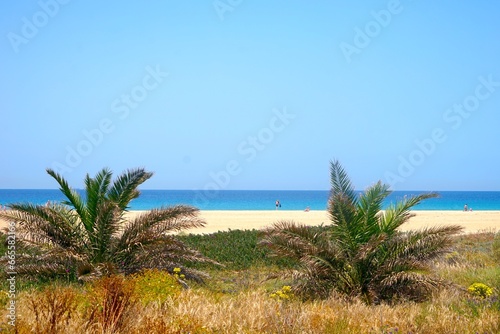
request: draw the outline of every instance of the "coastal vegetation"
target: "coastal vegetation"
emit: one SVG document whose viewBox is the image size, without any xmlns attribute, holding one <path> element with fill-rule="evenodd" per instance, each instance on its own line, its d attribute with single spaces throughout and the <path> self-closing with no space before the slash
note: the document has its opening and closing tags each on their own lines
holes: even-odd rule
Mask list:
<svg viewBox="0 0 500 334">
<path fill-rule="evenodd" d="M 139 196 L 138 187 L 153 175 L 141 168 L 125 171 L 113 181 L 111 170 L 103 169 L 92 178 L 87 174 L 84 181 L 85 189 L 85 199 L 61 176 L 49 168 L 46 172 L 55 179 L 66 199 L 63 203 L 48 203 L 44 205 L 37 205 L 29 203 L 15 203 L 8 206 L 10 210 L 0 212 L 0 217 L 16 224 L 16 270 L 18 274 L 51 277 L 69 275 L 79 280 L 90 280 L 98 277 L 121 273 L 130 274 L 145 268 L 160 268 L 171 272 L 176 267 L 181 267 L 184 261 L 212 261 L 187 246 L 173 234 L 186 229 L 204 226 L 204 222 L 198 217 L 198 209 L 184 205 L 155 209 L 143 213 L 131 220 L 126 217 L 130 201 Z M 184 267 L 185 275 L 190 278 L 200 280 L 205 276 L 202 272 Z"/>
<path fill-rule="evenodd" d="M 192 283 L 190 289 L 184 289 L 170 272 L 149 270 L 126 276 L 116 275 L 86 283 L 78 283 L 69 276 L 53 279 L 49 282 L 35 277 L 18 276 L 17 309 L 17 333 L 101 333 L 105 332 L 128 333 L 425 333 L 500 333 L 500 301 L 498 297 L 500 286 L 500 265 L 493 256 L 494 231 L 482 231 L 453 237 L 452 252 L 435 262 L 432 269 L 435 276 L 453 283 L 434 292 L 430 298 L 422 302 L 407 301 L 367 305 L 359 298 L 347 299 L 336 293 L 325 299 L 305 301 L 285 291 L 289 298 L 271 296 L 293 282 L 282 276 L 293 264 L 279 265 L 270 258 L 267 250 L 262 251 L 257 245 L 260 230 L 234 230 L 202 235 L 185 235 L 178 237 L 188 245 L 203 244 L 204 251 L 213 255 L 223 266 L 200 264 L 212 276 L 203 284 Z M 5 320 L 9 301 L 3 279 L 0 303 L 2 321 L 0 327 L 7 333 L 15 333 Z M 482 283 L 492 289 L 492 294 L 484 297 L 467 291 L 475 283 Z M 232 259 L 227 257 L 228 246 L 243 242 L 247 245 L 235 251 Z M 3 234 L 1 253 L 6 252 Z M 211 242 L 223 238 L 227 243 Z"/>
<path fill-rule="evenodd" d="M 422 300 L 438 288 L 444 286 L 444 282 L 428 274 L 433 260 L 449 251 L 452 241 L 451 236 L 460 232 L 462 228 L 458 226 L 433 227 L 409 232 L 401 232 L 397 229 L 412 217 L 411 209 L 422 201 L 437 196 L 431 193 L 406 198 L 382 210 L 383 201 L 390 193 L 389 186 L 379 182 L 369 188 L 358 197 L 348 175 L 339 162 L 331 162 L 331 192 L 328 209 L 332 222 L 320 233 L 313 229 L 295 222 L 285 221 L 278 222 L 264 231 L 265 236 L 262 243 L 271 249 L 274 256 L 290 258 L 298 263 L 297 269 L 291 273 L 297 282 L 296 289 L 305 297 L 328 297 L 333 290 L 348 297 L 359 297 L 368 304 L 397 299 Z"/>
<path fill-rule="evenodd" d="M 377 183 L 360 196 L 354 194 L 349 178 L 339 163 L 333 162 L 331 166 L 332 191 L 329 206 L 331 223 L 319 226 L 303 226 L 293 222 L 279 222 L 265 230 L 231 230 L 208 234 L 186 234 L 184 229 L 203 225 L 195 208 L 184 206 L 156 209 L 128 222 L 125 215 L 130 201 L 139 195 L 138 187 L 152 175 L 142 169 L 127 171 L 112 182 L 110 170 L 102 170 L 93 178 L 85 177 L 86 198 L 81 198 L 61 176 L 49 170 L 49 174 L 56 179 L 68 200 L 64 203 L 47 205 L 13 204 L 1 216 L 17 222 L 15 290 L 11 287 L 4 270 L 0 284 L 0 331 L 8 333 L 351 333 L 500 333 L 500 290 L 499 231 L 482 231 L 472 234 L 459 234 L 460 227 L 440 227 L 402 233 L 398 229 L 411 215 L 411 208 L 435 194 L 407 198 L 382 212 L 379 206 L 389 191 L 383 184 Z M 0 232 L 0 252 L 4 261 L 8 259 L 8 235 Z M 9 321 L 13 304 L 15 328 Z"/>
</svg>

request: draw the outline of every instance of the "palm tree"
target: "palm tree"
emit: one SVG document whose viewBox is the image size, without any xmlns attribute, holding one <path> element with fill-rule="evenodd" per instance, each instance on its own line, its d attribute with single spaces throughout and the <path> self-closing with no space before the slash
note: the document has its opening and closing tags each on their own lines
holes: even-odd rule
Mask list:
<svg viewBox="0 0 500 334">
<path fill-rule="evenodd" d="M 388 186 L 379 182 L 367 189 L 363 194 L 357 195 L 347 174 L 338 161 L 333 161 L 331 165 L 331 192 L 328 207 L 331 225 L 313 228 L 288 221 L 282 221 L 265 230 L 261 243 L 269 247 L 273 255 L 297 260 L 298 268 L 293 274 L 298 292 L 308 296 L 327 297 L 333 290 L 348 297 L 360 297 L 368 304 L 403 298 L 417 300 L 423 298 L 444 282 L 428 274 L 433 260 L 447 251 L 452 242 L 451 236 L 462 231 L 460 226 L 431 227 L 417 231 L 402 232 L 397 229 L 412 217 L 411 208 L 428 198 L 436 197 L 435 192 L 406 198 L 382 210 L 383 201 L 391 193 Z"/>
<path fill-rule="evenodd" d="M 7 206 L 11 209 L 0 213 L 0 217 L 17 223 L 17 242 L 24 250 L 17 253 L 17 273 L 45 275 L 66 273 L 72 270 L 81 280 L 113 273 L 134 273 L 143 268 L 158 268 L 172 271 L 174 267 L 179 267 L 187 278 L 202 279 L 204 273 L 184 267 L 185 262 L 214 262 L 188 247 L 176 238 L 173 232 L 204 226 L 204 221 L 198 217 L 198 209 L 184 205 L 155 209 L 142 213 L 129 221 L 127 215 L 129 203 L 140 195 L 138 187 L 153 175 L 141 168 L 125 171 L 112 182 L 112 171 L 103 168 L 93 179 L 87 174 L 85 181 L 85 199 L 69 186 L 63 176 L 48 168 L 47 173 L 57 181 L 66 199 L 61 203 L 52 203 L 44 206 L 27 203 L 11 204 Z"/>
</svg>

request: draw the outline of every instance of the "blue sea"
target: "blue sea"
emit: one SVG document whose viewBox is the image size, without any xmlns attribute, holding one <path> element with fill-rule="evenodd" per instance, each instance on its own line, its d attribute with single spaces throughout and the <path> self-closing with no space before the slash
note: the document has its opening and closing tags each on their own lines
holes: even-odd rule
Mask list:
<svg viewBox="0 0 500 334">
<path fill-rule="evenodd" d="M 312 210 L 326 210 L 329 191 L 282 191 L 278 190 L 256 191 L 225 190 L 213 191 L 179 190 L 141 190 L 141 196 L 131 202 L 130 210 L 146 210 L 158 207 L 180 204 L 186 204 L 195 206 L 202 210 L 275 210 L 275 200 L 280 200 L 282 210 L 304 210 L 307 206 Z M 413 210 L 462 210 L 466 203 L 472 210 L 500 210 L 500 191 L 442 191 L 439 198 L 428 199 L 417 206 Z M 48 201 L 63 201 L 64 197 L 58 189 L 43 190 L 39 189 L 34 190 L 24 189 L 0 189 L 0 204 L 4 205 L 10 203 L 29 202 L 39 204 L 44 204 Z M 424 192 L 395 191 L 387 199 L 385 206 L 406 196 L 416 195 Z"/>
</svg>

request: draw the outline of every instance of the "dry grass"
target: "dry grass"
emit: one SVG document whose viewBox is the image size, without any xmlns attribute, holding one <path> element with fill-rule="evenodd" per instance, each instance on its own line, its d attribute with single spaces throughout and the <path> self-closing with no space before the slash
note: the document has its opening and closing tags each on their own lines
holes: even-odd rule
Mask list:
<svg viewBox="0 0 500 334">
<path fill-rule="evenodd" d="M 488 301 L 472 300 L 457 292 L 444 291 L 428 303 L 404 303 L 391 306 L 387 305 L 368 306 L 360 302 L 332 298 L 323 301 L 305 302 L 298 300 L 281 300 L 270 297 L 266 291 L 246 291 L 231 296 L 199 289 L 186 290 L 162 303 L 152 302 L 145 306 L 127 297 L 128 286 L 115 282 L 103 282 L 95 291 L 95 296 L 101 296 L 101 300 L 92 299 L 91 305 L 85 304 L 81 298 L 85 291 L 72 288 L 58 289 L 47 289 L 42 292 L 33 292 L 24 295 L 20 303 L 17 324 L 18 333 L 206 333 L 415 333 L 500 333 L 500 311 L 489 306 Z"/>
<path fill-rule="evenodd" d="M 106 333 L 125 332 L 132 324 L 133 318 L 137 312 L 134 301 L 134 288 L 133 281 L 125 279 L 119 276 L 113 276 L 98 280 L 88 293 L 90 302 L 85 309 L 85 313 L 82 319 L 86 319 L 85 328 L 87 332 L 98 333 Z"/>
<path fill-rule="evenodd" d="M 27 295 L 26 301 L 28 309 L 32 316 L 26 318 L 33 319 L 29 322 L 34 332 L 39 333 L 55 333 L 64 331 L 65 327 L 69 325 L 72 321 L 72 317 L 76 316 L 77 300 L 77 292 L 72 288 L 66 287 L 50 286 L 42 292 L 37 292 Z"/>
<path fill-rule="evenodd" d="M 177 285 L 174 277 L 162 272 L 149 271 L 140 276 L 106 278 L 89 285 L 48 286 L 41 290 L 27 290 L 19 293 L 17 301 L 17 333 L 135 333 L 139 334 L 152 333 L 313 333 L 436 333 L 500 333 L 500 302 L 498 298 L 500 287 L 499 264 L 493 260 L 493 232 L 463 237 L 457 245 L 456 250 L 435 267 L 437 274 L 457 284 L 433 296 L 430 301 L 421 303 L 404 302 L 392 305 L 367 305 L 359 301 L 349 301 L 335 296 L 326 300 L 305 302 L 296 298 L 284 299 L 270 297 L 272 292 L 281 287 L 281 281 L 263 283 L 263 274 L 258 269 L 238 272 L 222 271 L 219 275 L 227 275 L 226 280 L 213 286 L 202 286 L 184 290 Z M 482 299 L 467 294 L 467 286 L 475 282 L 482 282 L 492 287 L 494 292 L 492 297 Z M 0 313 L 0 332 L 15 333 L 6 323 L 7 309 L 2 306 Z"/>
</svg>

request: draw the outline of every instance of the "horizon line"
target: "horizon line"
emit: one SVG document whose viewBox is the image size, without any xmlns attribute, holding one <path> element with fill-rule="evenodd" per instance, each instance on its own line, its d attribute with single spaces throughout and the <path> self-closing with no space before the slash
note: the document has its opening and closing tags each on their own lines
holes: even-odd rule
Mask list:
<svg viewBox="0 0 500 334">
<path fill-rule="evenodd" d="M 195 189 L 166 189 L 153 188 L 149 189 L 139 189 L 139 191 L 197 191 L 201 192 L 208 191 L 214 191 L 218 192 L 225 191 L 284 191 L 282 192 L 291 191 L 330 191 L 330 189 L 219 189 L 215 190 Z M 402 189 L 394 190 L 390 189 L 389 191 L 394 192 L 500 192 L 500 190 L 436 190 Z M 60 188 L 0 188 L 0 190 L 60 190 Z M 353 191 L 360 192 L 364 192 L 365 190 L 356 189 Z M 86 190 L 83 188 L 71 188 L 77 190 Z"/>
</svg>

